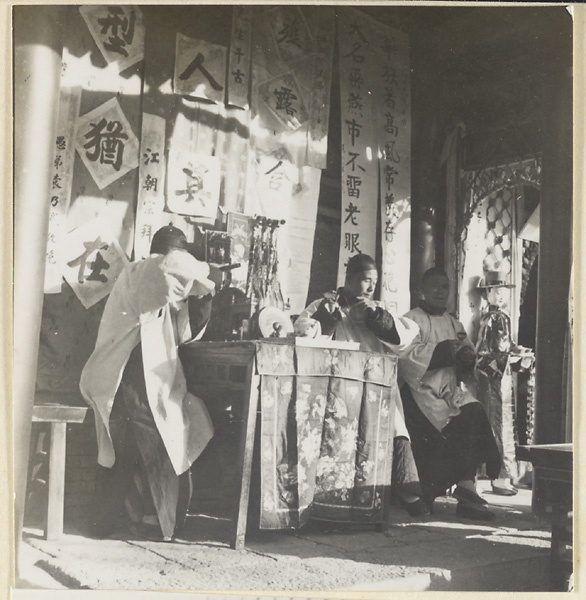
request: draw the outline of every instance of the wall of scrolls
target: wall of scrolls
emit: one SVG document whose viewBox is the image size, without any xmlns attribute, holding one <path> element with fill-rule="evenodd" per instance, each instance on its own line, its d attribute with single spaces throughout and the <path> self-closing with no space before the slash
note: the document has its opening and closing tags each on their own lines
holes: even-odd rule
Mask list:
<svg viewBox="0 0 586 600">
<path fill-rule="evenodd" d="M 382 259 L 381 295 L 392 310 L 407 311 L 410 239 L 410 114 L 408 36 L 352 9 L 311 6 L 164 6 L 90 6 L 66 8 L 60 106 L 55 144 L 44 308 L 37 388 L 40 402 L 59 394 L 59 401 L 78 403 L 78 375 L 92 350 L 104 303 L 123 265 L 147 256 L 152 236 L 159 227 L 171 223 L 183 230 L 203 261 L 207 257 L 209 232 L 224 232 L 232 241 L 226 260 L 242 264 L 233 273 L 233 284 L 244 291 L 248 277 L 250 217 L 261 215 L 284 223 L 278 230 L 278 272 L 284 300 L 295 315 L 307 302 L 323 168 L 327 168 L 328 132 L 333 125 L 345 135 L 339 153 L 341 172 L 338 191 L 340 233 L 325 241 L 328 254 L 338 255 L 338 284 L 342 283 L 344 264 L 355 252 L 368 252 Z M 339 123 L 329 120 L 334 66 L 346 75 L 335 86 L 341 108 Z M 331 225 L 321 223 L 320 231 L 331 233 Z M 336 43 L 336 21 L 340 37 Z"/>
</svg>

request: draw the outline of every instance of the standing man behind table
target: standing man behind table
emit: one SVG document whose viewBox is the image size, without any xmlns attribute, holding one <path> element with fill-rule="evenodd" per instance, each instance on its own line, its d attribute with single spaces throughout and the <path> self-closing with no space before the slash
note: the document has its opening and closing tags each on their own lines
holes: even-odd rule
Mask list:
<svg viewBox="0 0 586 600">
<path fill-rule="evenodd" d="M 116 281 L 104 310 L 95 348 L 82 372 L 80 388 L 85 399 L 94 410 L 98 447 L 98 471 L 96 480 L 97 508 L 94 525 L 96 535 L 104 536 L 116 529 L 122 519 L 130 519 L 132 533 L 169 541 L 184 524 L 192 489 L 190 467 L 206 446 L 214 433 L 211 421 L 203 401 L 187 392 L 185 376 L 177 353 L 178 345 L 203 334 L 211 309 L 211 295 L 215 285 L 208 279 L 209 267 L 187 253 L 187 241 L 182 231 L 172 226 L 166 226 L 157 231 L 152 240 L 151 255 L 143 260 L 129 264 Z"/>
<path fill-rule="evenodd" d="M 418 324 L 420 333 L 413 343 L 402 355 L 399 361 L 399 380 L 407 383 L 402 388 L 403 405 L 425 499 L 431 503 L 437 497 L 445 494 L 448 488 L 456 484 L 453 495 L 458 501 L 456 515 L 466 518 L 491 521 L 496 516 L 487 509 L 487 502 L 476 492 L 475 483 L 477 470 L 482 463 L 486 463 L 487 474 L 492 478 L 497 477 L 501 466 L 501 458 L 485 411 L 475 397 L 475 381 L 474 377 L 475 351 L 461 323 L 445 311 L 451 287 L 447 275 L 441 269 L 431 268 L 424 273 L 422 279 L 423 303 L 404 315 Z"/>
<path fill-rule="evenodd" d="M 378 279 L 378 272 L 374 259 L 364 254 L 358 254 L 350 258 L 347 264 L 344 286 L 311 303 L 299 316 L 300 320 L 310 317 L 320 322 L 322 334 L 330 336 L 335 340 L 359 342 L 361 351 L 397 354 L 408 346 L 416 336 L 418 331 L 416 325 L 408 319 L 393 316 L 383 308 L 382 303 L 372 300 Z M 402 507 L 412 516 L 423 516 L 429 514 L 429 509 L 421 498 L 421 488 L 405 422 L 401 401 L 396 404 L 392 482 Z"/>
</svg>

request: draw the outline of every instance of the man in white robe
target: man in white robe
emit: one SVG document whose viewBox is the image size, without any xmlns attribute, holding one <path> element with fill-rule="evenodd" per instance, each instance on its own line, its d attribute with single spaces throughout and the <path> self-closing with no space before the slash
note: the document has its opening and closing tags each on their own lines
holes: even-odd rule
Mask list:
<svg viewBox="0 0 586 600">
<path fill-rule="evenodd" d="M 477 492 L 475 487 L 476 471 L 485 462 L 489 477 L 499 473 L 501 458 L 486 413 L 476 398 L 474 371 L 475 351 L 461 323 L 445 311 L 450 291 L 448 276 L 440 269 L 432 268 L 425 272 L 422 279 L 423 304 L 404 315 L 419 325 L 419 335 L 399 359 L 399 381 L 405 383 L 402 388 L 403 406 L 424 494 L 428 502 L 445 493 L 447 489 L 456 484 L 453 494 L 458 500 L 457 514 L 462 517 L 483 520 L 492 520 L 496 516 L 487 509 L 487 503 Z"/>
<path fill-rule="evenodd" d="M 96 515 L 96 532 L 104 535 L 114 528 L 121 512 L 127 512 L 139 533 L 151 531 L 155 537 L 171 538 L 184 522 L 192 490 L 189 469 L 214 434 L 211 420 L 203 402 L 188 392 L 177 349 L 180 344 L 202 335 L 209 316 L 214 285 L 208 278 L 209 267 L 187 253 L 187 240 L 178 228 L 167 226 L 158 231 L 153 238 L 150 257 L 128 265 L 116 282 L 104 310 L 95 347 L 82 372 L 80 387 L 83 397 L 94 410 L 98 449 L 99 470 L 97 480 L 98 506 L 100 514 Z M 198 318 L 190 320 L 190 313 L 198 313 Z"/>
</svg>

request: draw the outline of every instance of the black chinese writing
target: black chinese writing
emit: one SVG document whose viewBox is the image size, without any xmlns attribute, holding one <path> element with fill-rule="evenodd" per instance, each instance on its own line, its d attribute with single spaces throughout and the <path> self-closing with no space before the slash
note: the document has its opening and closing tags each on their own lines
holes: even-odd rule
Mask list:
<svg viewBox="0 0 586 600">
<path fill-rule="evenodd" d="M 194 200 L 197 193 L 203 189 L 203 179 L 199 174 L 195 173 L 189 168 L 183 168 L 182 170 L 186 176 L 186 190 L 176 190 L 175 195 L 182 195 L 187 194 L 186 202 L 190 202 Z M 200 197 L 200 201 L 203 205 L 203 202 Z"/>
<path fill-rule="evenodd" d="M 359 208 L 351 202 L 350 202 L 345 209 L 347 215 L 344 221 L 346 224 L 349 220 L 352 225 L 358 225 L 355 214 L 360 213 Z"/>
<path fill-rule="evenodd" d="M 352 253 L 361 253 L 361 250 L 359 248 L 359 233 L 351 233 L 347 232 L 349 233 L 345 233 L 345 249 L 349 250 L 351 254 Z"/>
<path fill-rule="evenodd" d="M 297 100 L 297 96 L 293 94 L 291 89 L 283 86 L 281 86 L 280 90 L 276 89 L 272 93 L 277 97 L 276 110 L 284 110 L 288 115 L 293 116 L 297 111 L 293 108 L 291 100 Z"/>
<path fill-rule="evenodd" d="M 232 74 L 234 78 L 234 81 L 239 84 L 242 84 L 244 79 L 245 73 L 243 72 L 238 68 L 236 71 L 232 71 Z"/>
<path fill-rule="evenodd" d="M 106 282 L 107 278 L 101 274 L 101 270 L 106 270 L 110 266 L 98 253 L 94 262 L 88 262 L 90 256 L 94 251 L 107 250 L 109 245 L 101 240 L 100 235 L 92 242 L 84 242 L 85 251 L 78 257 L 68 262 L 68 266 L 72 268 L 79 265 L 78 278 L 78 283 L 82 283 L 86 280 L 85 273 L 87 265 L 92 271 L 88 279 L 91 277 L 95 280 Z"/>
<path fill-rule="evenodd" d="M 144 164 L 154 163 L 158 163 L 160 162 L 159 157 L 160 152 L 154 152 L 149 148 L 147 147 L 145 152 L 143 154 Z"/>
<path fill-rule="evenodd" d="M 345 122 L 348 127 L 348 133 L 351 137 L 351 142 L 353 147 L 355 144 L 355 139 L 360 136 L 360 130 L 362 127 L 362 125 L 356 122 L 354 118 L 350 121 L 345 119 Z"/>
<path fill-rule="evenodd" d="M 399 154 L 395 147 L 396 141 L 389 142 L 385 142 L 384 155 L 384 159 L 392 162 L 399 163 L 401 159 Z"/>
<path fill-rule="evenodd" d="M 398 134 L 398 127 L 394 123 L 394 115 L 388 111 L 385 115 L 385 119 L 386 119 L 384 128 L 386 133 L 392 135 L 396 137 Z"/>
<path fill-rule="evenodd" d="M 132 9 L 130 12 L 130 18 L 126 17 L 124 10 L 121 7 L 111 6 L 108 9 L 108 16 L 98 19 L 98 23 L 102 27 L 100 33 L 105 34 L 111 29 L 111 35 L 104 44 L 104 49 L 116 52 L 128 58 L 126 46 L 132 44 L 134 35 L 136 15 Z"/>
<path fill-rule="evenodd" d="M 287 42 L 297 46 L 301 49 L 300 38 L 300 23 L 298 17 L 294 17 L 294 18 L 284 24 L 283 28 L 278 32 L 278 36 L 276 39 L 277 43 Z"/>
<path fill-rule="evenodd" d="M 56 145 L 59 150 L 65 150 L 66 148 L 66 141 L 64 136 L 57 136 L 56 141 Z"/>
<path fill-rule="evenodd" d="M 84 137 L 89 140 L 84 146 L 85 150 L 92 148 L 91 152 L 86 152 L 86 156 L 92 161 L 99 160 L 101 164 L 111 164 L 115 170 L 119 171 L 122 164 L 124 148 L 124 140 L 128 140 L 128 135 L 123 132 L 122 124 L 118 121 L 107 121 L 104 117 L 97 123 L 90 123 L 91 129 Z"/>
<path fill-rule="evenodd" d="M 344 58 L 351 58 L 355 63 L 362 64 L 365 59 L 364 55 L 358 53 L 362 49 L 362 45 L 358 42 L 354 42 L 352 49 L 348 54 L 343 55 Z"/>
<path fill-rule="evenodd" d="M 202 53 L 198 53 L 194 59 L 179 76 L 179 79 L 186 80 L 190 78 L 196 70 L 199 70 L 206 78 L 214 90 L 219 91 L 223 90 L 223 86 L 219 84 L 209 71 L 203 65 L 205 58 Z"/>
<path fill-rule="evenodd" d="M 147 174 L 143 187 L 145 190 L 157 192 L 158 178 L 153 177 L 149 174 Z"/>
<path fill-rule="evenodd" d="M 360 177 L 351 175 L 348 175 L 346 180 L 347 192 L 348 196 L 353 197 L 360 198 L 360 188 L 362 181 Z"/>
<path fill-rule="evenodd" d="M 360 153 L 350 152 L 349 151 L 350 159 L 346 164 L 345 162 L 345 166 L 350 166 L 352 171 L 354 172 L 357 168 L 365 173 L 365 169 L 361 166 L 362 165 L 356 164 L 356 160 L 360 155 Z"/>
<path fill-rule="evenodd" d="M 357 68 L 352 68 L 349 75 L 349 83 L 351 87 L 357 89 L 359 92 L 364 82 L 362 75 L 361 70 Z"/>
<path fill-rule="evenodd" d="M 349 112 L 356 114 L 358 112 L 362 117 L 362 110 L 363 106 L 362 99 L 359 93 L 350 92 L 348 96 L 348 108 Z"/>
</svg>

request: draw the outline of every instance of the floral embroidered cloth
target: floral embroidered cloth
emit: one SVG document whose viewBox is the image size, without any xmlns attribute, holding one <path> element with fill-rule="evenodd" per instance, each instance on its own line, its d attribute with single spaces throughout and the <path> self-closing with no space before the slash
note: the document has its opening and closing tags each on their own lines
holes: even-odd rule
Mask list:
<svg viewBox="0 0 586 600">
<path fill-rule="evenodd" d="M 391 480 L 395 403 L 399 401 L 396 380 L 396 357 L 365 352 L 284 345 L 258 344 L 256 348 L 257 368 L 261 378 L 260 402 L 261 410 L 261 529 L 275 529 L 302 526 L 310 517 L 341 522 L 375 523 L 383 521 L 383 507 L 388 500 Z"/>
</svg>

